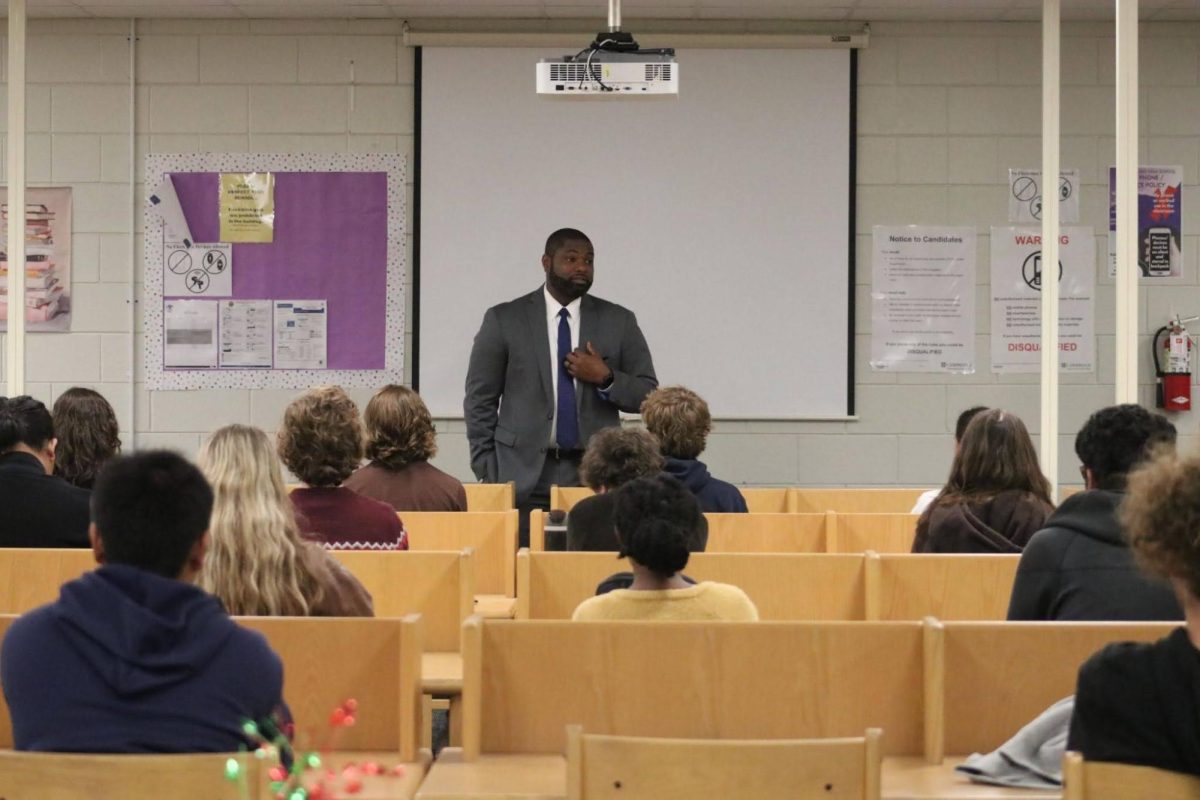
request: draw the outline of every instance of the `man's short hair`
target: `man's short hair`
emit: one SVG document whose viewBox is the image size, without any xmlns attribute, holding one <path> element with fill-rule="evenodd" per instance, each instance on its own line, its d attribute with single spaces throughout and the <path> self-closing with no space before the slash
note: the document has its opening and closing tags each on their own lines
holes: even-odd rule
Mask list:
<svg viewBox="0 0 1200 800">
<path fill-rule="evenodd" d="M 5 452 L 23 444 L 36 450 L 44 447 L 55 435 L 52 415 L 42 402 L 26 395 L 9 398 L 0 398 L 0 452 Z"/>
<path fill-rule="evenodd" d="M 961 442 L 967 427 L 974 417 L 983 412 L 989 410 L 987 406 L 973 406 L 961 412 L 957 420 L 955 431 L 955 442 Z"/>
<path fill-rule="evenodd" d="M 195 544 L 207 531 L 213 504 L 213 492 L 200 471 L 181 456 L 169 451 L 153 450 L 111 459 L 99 472 L 91 497 L 91 516 L 103 544 L 106 563 L 130 565 L 170 578 L 180 575 Z"/>
<path fill-rule="evenodd" d="M 682 386 L 670 386 L 656 389 L 647 396 L 641 407 L 643 421 L 649 431 L 658 441 L 663 455 L 669 458 L 684 459 L 695 459 L 704 451 L 707 434 L 711 431 L 711 416 L 706 402 L 694 392 Z"/>
<path fill-rule="evenodd" d="M 1076 436 L 1075 451 L 1083 466 L 1091 470 L 1096 489 L 1124 490 L 1127 473 L 1147 458 L 1156 445 L 1173 445 L 1176 439 L 1176 430 L 1173 424 L 1161 415 L 1152 413 L 1135 404 L 1124 404 L 1104 408 L 1092 414 Z"/>
<path fill-rule="evenodd" d="M 645 430 L 632 428 L 608 427 L 592 435 L 580 464 L 580 475 L 584 483 L 595 491 L 601 488 L 614 489 L 637 478 L 654 474 L 662 470 L 664 461 L 655 438 Z"/>
<path fill-rule="evenodd" d="M 545 255 L 552 256 L 565 245 L 567 241 L 576 240 L 581 240 L 591 244 L 590 238 L 582 232 L 573 228 L 562 228 L 553 232 L 548 238 L 545 245 Z"/>
</svg>

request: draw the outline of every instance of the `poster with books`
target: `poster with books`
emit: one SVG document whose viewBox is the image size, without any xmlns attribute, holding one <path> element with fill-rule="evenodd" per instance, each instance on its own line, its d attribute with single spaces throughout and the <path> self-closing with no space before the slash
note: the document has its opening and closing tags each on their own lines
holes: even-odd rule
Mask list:
<svg viewBox="0 0 1200 800">
<path fill-rule="evenodd" d="M 71 306 L 71 265 L 72 191 L 70 187 L 30 188 L 26 189 L 25 260 L 25 320 L 27 331 L 67 332 L 70 328 Z M 0 206 L 0 330 L 7 330 L 8 292 L 12 265 L 8 257 L 7 230 L 9 209 L 5 201 Z M 7 191 L 0 188 L 0 198 Z"/>
</svg>

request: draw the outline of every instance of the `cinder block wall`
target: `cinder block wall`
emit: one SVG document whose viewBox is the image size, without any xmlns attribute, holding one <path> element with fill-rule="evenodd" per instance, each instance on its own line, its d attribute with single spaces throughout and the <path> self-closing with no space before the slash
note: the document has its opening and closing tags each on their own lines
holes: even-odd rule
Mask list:
<svg viewBox="0 0 1200 800">
<path fill-rule="evenodd" d="M 989 228 L 1006 222 L 1006 169 L 1040 164 L 1040 31 L 1032 23 L 875 23 L 869 47 L 859 55 L 859 98 L 856 341 L 858 422 L 719 421 L 704 457 L 715 473 L 742 484 L 935 485 L 948 469 L 954 418 L 960 409 L 980 402 L 1020 413 L 1036 434 L 1039 424 L 1037 376 L 992 376 L 989 361 Z M 136 429 L 138 446 L 169 446 L 193 454 L 207 431 L 233 420 L 275 429 L 290 391 L 147 392 L 141 381 L 140 331 L 131 334 L 129 292 L 140 298 L 142 157 L 146 152 L 261 151 L 321 152 L 380 151 L 412 153 L 413 55 L 402 45 L 398 21 L 145 20 L 138 23 L 134 144 L 135 198 L 130 196 L 130 24 L 115 20 L 33 20 L 30 25 L 28 76 L 28 178 L 32 185 L 71 185 L 75 191 L 74 325 L 72 333 L 29 336 L 28 391 L 50 402 L 69 385 L 95 386 L 114 402 L 124 430 Z M 871 226 L 906 223 L 972 225 L 978 230 L 977 373 L 969 376 L 875 374 L 866 363 L 870 347 Z M 1073 435 L 1090 412 L 1113 401 L 1114 293 L 1106 272 L 1106 174 L 1114 153 L 1112 24 L 1079 23 L 1063 26 L 1062 165 L 1082 170 L 1081 221 L 1097 234 L 1096 373 L 1062 376 L 1060 481 L 1077 482 Z M 1143 400 L 1150 401 L 1149 333 L 1173 313 L 1200 314 L 1197 256 L 1200 198 L 1192 196 L 1200 155 L 1200 24 L 1144 25 L 1141 48 L 1142 163 L 1183 163 L 1186 285 L 1141 290 Z M 466 443 L 461 420 L 440 420 L 440 466 L 469 480 Z M 1196 414 L 1175 418 L 1188 447 L 1200 437 Z M 351 393 L 365 403 L 369 390 Z"/>
</svg>

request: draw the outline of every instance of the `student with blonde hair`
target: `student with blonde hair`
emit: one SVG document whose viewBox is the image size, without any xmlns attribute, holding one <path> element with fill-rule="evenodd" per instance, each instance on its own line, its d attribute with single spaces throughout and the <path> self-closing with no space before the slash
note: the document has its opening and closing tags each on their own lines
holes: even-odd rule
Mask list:
<svg viewBox="0 0 1200 800">
<path fill-rule="evenodd" d="M 215 494 L 209 530 L 209 548 L 197 583 L 220 599 L 231 614 L 274 616 L 372 616 L 372 599 L 361 583 L 318 544 L 302 540 L 271 443 L 264 431 L 244 425 L 230 425 L 217 430 L 203 445 L 197 461 Z"/>
<path fill-rule="evenodd" d="M 362 416 L 366 435 L 366 455 L 370 463 L 358 469 L 344 482 L 344 486 L 366 496 L 389 504 L 397 511 L 467 511 L 466 492 L 461 482 L 427 462 L 437 453 L 436 433 L 430 413 L 419 394 L 405 386 L 392 384 L 384 387 L 371 398 Z"/>
</svg>

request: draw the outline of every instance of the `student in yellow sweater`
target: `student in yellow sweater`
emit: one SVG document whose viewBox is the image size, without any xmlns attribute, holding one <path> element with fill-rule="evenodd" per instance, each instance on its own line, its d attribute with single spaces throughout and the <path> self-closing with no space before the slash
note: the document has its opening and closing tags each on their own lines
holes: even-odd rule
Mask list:
<svg viewBox="0 0 1200 800">
<path fill-rule="evenodd" d="M 694 497 L 677 479 L 661 474 L 632 480 L 614 492 L 614 523 L 622 557 L 628 557 L 634 577 L 632 586 L 588 599 L 578 606 L 573 615 L 575 621 L 615 620 L 714 621 L 757 621 L 757 608 L 743 591 L 735 586 L 712 582 L 691 584 L 680 574 L 688 562 L 690 534 L 699 525 L 700 509 Z"/>
</svg>

